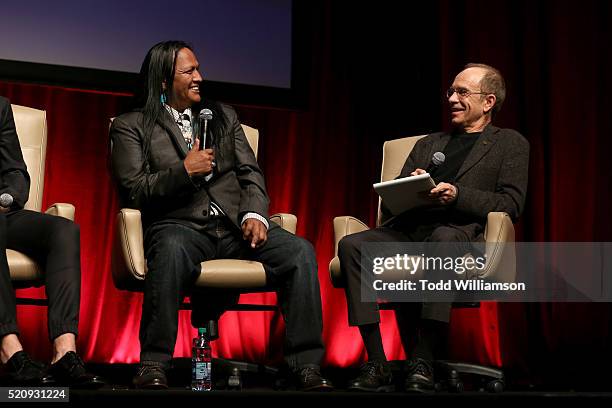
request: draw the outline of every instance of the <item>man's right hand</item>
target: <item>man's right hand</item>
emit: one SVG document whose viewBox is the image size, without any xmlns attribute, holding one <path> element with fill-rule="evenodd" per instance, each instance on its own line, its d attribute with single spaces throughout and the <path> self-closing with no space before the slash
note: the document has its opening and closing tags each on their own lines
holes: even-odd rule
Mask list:
<svg viewBox="0 0 612 408">
<path fill-rule="evenodd" d="M 199 150 L 200 139 L 196 139 L 192 149 L 188 153 L 184 161 L 184 166 L 189 176 L 209 175 L 213 169 L 214 155 L 214 149 L 209 149 Z"/>
<path fill-rule="evenodd" d="M 417 168 L 417 169 L 409 174 L 412 176 L 414 176 L 426 173 L 426 170 L 419 168 Z"/>
</svg>

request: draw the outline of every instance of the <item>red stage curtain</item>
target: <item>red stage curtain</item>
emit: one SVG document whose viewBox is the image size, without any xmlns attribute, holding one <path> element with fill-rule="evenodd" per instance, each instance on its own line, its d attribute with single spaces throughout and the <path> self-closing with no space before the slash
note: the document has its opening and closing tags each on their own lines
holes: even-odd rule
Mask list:
<svg viewBox="0 0 612 408">
<path fill-rule="evenodd" d="M 237 107 L 243 122 L 261 130 L 260 162 L 266 176 L 273 211 L 292 212 L 298 216 L 298 233 L 313 242 L 317 252 L 324 312 L 325 364 L 337 366 L 356 365 L 366 357 L 356 328 L 347 327 L 344 293 L 331 287 L 326 266 L 333 255 L 332 217 L 353 214 L 373 226 L 377 202 L 370 185 L 378 178 L 382 141 L 439 130 L 449 119 L 440 97 L 454 76 L 466 62 L 483 62 L 498 67 L 507 78 L 508 98 L 496 124 L 520 130 L 531 142 L 530 182 L 526 211 L 516 230 L 524 241 L 611 241 L 609 153 L 611 142 L 609 97 L 612 67 L 610 59 L 609 3 L 601 1 L 576 6 L 569 2 L 463 1 L 411 6 L 400 13 L 383 7 L 348 15 L 339 2 L 312 2 L 314 21 L 309 40 L 311 60 L 309 108 L 301 112 L 260 107 Z M 43 86 L 2 82 L 0 92 L 15 103 L 48 110 L 49 133 L 44 204 L 65 200 L 77 206 L 76 221 L 81 227 L 83 279 L 79 347 L 86 360 L 101 362 L 137 362 L 141 295 L 117 291 L 111 282 L 109 254 L 117 205 L 114 188 L 107 172 L 108 118 L 126 110 L 127 96 Z M 531 380 L 550 376 L 561 378 L 569 369 L 560 367 L 569 353 L 577 360 L 570 372 L 593 368 L 602 355 L 609 359 L 609 305 L 544 304 L 488 304 L 476 310 L 455 311 L 451 328 L 451 357 L 509 368 Z M 216 355 L 265 362 L 278 362 L 282 357 L 282 318 L 274 312 L 228 312 L 221 321 L 221 338 L 213 345 Z M 25 347 L 38 357 L 48 356 L 45 309 L 21 306 L 18 311 Z M 405 358 L 392 312 L 383 312 L 383 340 L 389 359 Z M 188 356 L 192 334 L 187 313 L 183 312 L 175 355 Z M 246 295 L 246 301 L 274 303 L 274 295 Z M 42 288 L 23 292 L 42 294 Z"/>
</svg>

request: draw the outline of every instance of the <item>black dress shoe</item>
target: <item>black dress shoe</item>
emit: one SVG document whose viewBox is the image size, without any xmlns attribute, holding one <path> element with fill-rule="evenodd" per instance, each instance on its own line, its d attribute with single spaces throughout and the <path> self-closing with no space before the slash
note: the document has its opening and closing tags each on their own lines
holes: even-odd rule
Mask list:
<svg viewBox="0 0 612 408">
<path fill-rule="evenodd" d="M 305 367 L 307 368 L 302 368 L 295 371 L 294 374 L 296 378 L 296 387 L 298 391 L 332 391 L 333 387 L 330 381 L 322 377 L 320 371 L 319 367 Z"/>
<path fill-rule="evenodd" d="M 168 389 L 166 373 L 161 365 L 141 364 L 137 373 L 133 380 L 134 387 L 138 389 Z"/>
<path fill-rule="evenodd" d="M 428 392 L 433 392 L 435 384 L 432 365 L 426 360 L 419 358 L 415 358 L 408 361 L 408 370 L 405 385 L 405 391 L 410 392 L 419 392 L 423 393 Z"/>
<path fill-rule="evenodd" d="M 361 366 L 359 376 L 350 382 L 348 389 L 352 391 L 383 392 L 390 392 L 394 390 L 392 374 L 387 362 L 373 361 L 369 361 Z"/>
<path fill-rule="evenodd" d="M 23 351 L 18 351 L 12 355 L 6 364 L 8 370 L 9 380 L 11 384 L 16 385 L 33 386 L 50 385 L 52 382 L 47 373 L 47 368 L 45 364 L 33 360 Z"/>
<path fill-rule="evenodd" d="M 105 383 L 101 377 L 87 372 L 83 360 L 73 351 L 69 351 L 55 363 L 51 365 L 48 371 L 55 381 L 57 385 L 66 386 L 74 388 L 89 389 L 96 389 L 105 385 Z"/>
</svg>

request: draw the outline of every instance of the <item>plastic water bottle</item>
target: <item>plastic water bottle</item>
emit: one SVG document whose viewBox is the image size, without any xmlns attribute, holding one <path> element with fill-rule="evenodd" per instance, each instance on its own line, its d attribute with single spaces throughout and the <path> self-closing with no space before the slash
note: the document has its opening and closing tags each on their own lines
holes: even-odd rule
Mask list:
<svg viewBox="0 0 612 408">
<path fill-rule="evenodd" d="M 210 342 L 207 335 L 206 328 L 198 328 L 198 336 L 193 339 L 192 356 L 192 391 L 210 391 L 212 387 L 211 374 L 212 362 Z"/>
</svg>

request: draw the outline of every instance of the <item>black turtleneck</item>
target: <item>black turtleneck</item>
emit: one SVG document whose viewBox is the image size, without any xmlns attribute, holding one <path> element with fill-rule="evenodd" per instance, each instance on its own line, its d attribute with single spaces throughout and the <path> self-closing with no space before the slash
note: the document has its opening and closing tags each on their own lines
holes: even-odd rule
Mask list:
<svg viewBox="0 0 612 408">
<path fill-rule="evenodd" d="M 476 132 L 474 133 L 462 133 L 452 134 L 450 139 L 443 152 L 445 156 L 445 160 L 443 164 L 431 172 L 432 177 L 436 183 L 442 182 L 453 183 L 458 172 L 482 132 Z"/>
</svg>

